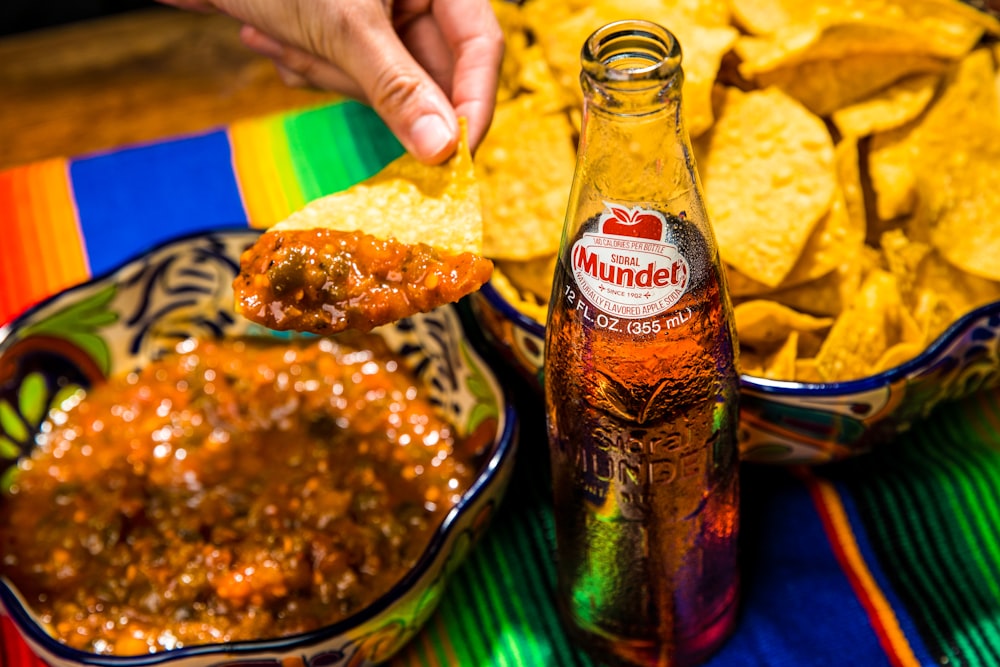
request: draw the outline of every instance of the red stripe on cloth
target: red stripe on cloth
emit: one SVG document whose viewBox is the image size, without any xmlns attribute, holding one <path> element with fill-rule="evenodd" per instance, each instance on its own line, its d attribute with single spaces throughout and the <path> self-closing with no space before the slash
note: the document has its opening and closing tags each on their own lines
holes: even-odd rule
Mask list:
<svg viewBox="0 0 1000 667">
<path fill-rule="evenodd" d="M 865 610 L 873 629 L 891 664 L 897 667 L 919 667 L 919 662 L 899 624 L 894 611 L 870 571 L 858 546 L 838 492 L 833 484 L 814 476 L 808 469 L 798 467 L 795 471 L 807 487 L 835 556 L 860 603 Z"/>
<path fill-rule="evenodd" d="M 28 645 L 18 633 L 13 623 L 7 616 L 0 614 L 0 664 L 4 667 L 47 667 L 45 663 L 33 653 Z"/>
</svg>

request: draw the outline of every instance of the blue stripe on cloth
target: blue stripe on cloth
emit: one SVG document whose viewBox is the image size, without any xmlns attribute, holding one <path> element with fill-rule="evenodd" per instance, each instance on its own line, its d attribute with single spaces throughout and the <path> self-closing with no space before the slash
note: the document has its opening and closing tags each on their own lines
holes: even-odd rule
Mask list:
<svg viewBox="0 0 1000 667">
<path fill-rule="evenodd" d="M 226 131 L 216 131 L 205 134 L 150 144 L 75 160 L 70 163 L 71 180 L 92 275 L 99 275 L 117 266 L 123 259 L 135 256 L 155 245 L 176 237 L 220 226 L 245 225 L 247 217 L 242 203 L 231 160 L 231 150 Z"/>
<path fill-rule="evenodd" d="M 782 667 L 863 665 L 867 667 L 890 664 L 862 607 L 834 554 L 806 487 L 785 469 L 744 465 L 742 474 L 743 500 L 741 549 L 744 567 L 742 612 L 734 635 L 704 667 Z"/>
<path fill-rule="evenodd" d="M 894 611 L 898 625 L 908 641 L 913 653 L 920 665 L 931 665 L 939 663 L 930 653 L 924 643 L 914 621 L 908 612 L 906 607 L 895 591 L 890 580 L 881 567 L 876 553 L 864 527 L 865 524 L 857 506 L 846 485 L 834 483 L 855 537 L 855 541 L 869 571 L 885 599 Z"/>
</svg>

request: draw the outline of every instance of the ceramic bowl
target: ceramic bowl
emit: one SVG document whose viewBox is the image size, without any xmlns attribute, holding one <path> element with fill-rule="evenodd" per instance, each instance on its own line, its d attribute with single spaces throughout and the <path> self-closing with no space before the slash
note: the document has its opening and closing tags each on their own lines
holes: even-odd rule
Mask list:
<svg viewBox="0 0 1000 667">
<path fill-rule="evenodd" d="M 412 638 L 436 607 L 448 579 L 484 529 L 500 501 L 512 469 L 516 445 L 517 417 L 499 382 L 467 337 L 460 310 L 449 306 L 381 328 L 378 332 L 426 383 L 432 400 L 462 435 L 485 427 L 493 436 L 482 454 L 478 478 L 443 522 L 415 567 L 386 594 L 355 615 L 335 624 L 301 635 L 213 645 L 190 646 L 138 657 L 97 655 L 71 649 L 51 638 L 34 619 L 31 612 L 10 582 L 0 579 L 0 664 L 22 664 L 29 655 L 51 667 L 168 665 L 181 667 L 232 664 L 279 667 L 302 664 L 329 666 L 376 664 L 390 657 Z M 245 335 L 278 336 L 233 314 L 231 285 L 242 251 L 259 232 L 244 229 L 219 231 L 170 242 L 102 277 L 51 298 L 0 331 L 0 484 L 9 484 L 12 467 L 31 449 L 34 435 L 55 394 L 71 384 L 85 388 L 120 370 L 135 368 L 185 338 Z"/>
<path fill-rule="evenodd" d="M 740 438 L 741 458 L 750 461 L 817 464 L 859 455 L 909 429 L 939 404 L 965 397 L 979 390 L 1000 385 L 1000 303 L 987 304 L 961 318 L 914 359 L 876 375 L 852 381 L 818 384 L 769 380 L 746 375 L 741 378 L 741 419 Z M 487 340 L 540 391 L 542 380 L 544 325 L 520 313 L 489 283 L 474 298 L 471 304 Z"/>
</svg>

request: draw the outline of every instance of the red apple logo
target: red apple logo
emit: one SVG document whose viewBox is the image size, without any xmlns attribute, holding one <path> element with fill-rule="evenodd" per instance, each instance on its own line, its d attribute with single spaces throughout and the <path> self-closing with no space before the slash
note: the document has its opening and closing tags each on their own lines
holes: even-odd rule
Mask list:
<svg viewBox="0 0 1000 667">
<path fill-rule="evenodd" d="M 663 237 L 663 218 L 659 213 L 639 207 L 626 208 L 606 203 L 607 209 L 610 215 L 605 214 L 602 221 L 601 232 L 605 234 L 660 241 Z"/>
</svg>

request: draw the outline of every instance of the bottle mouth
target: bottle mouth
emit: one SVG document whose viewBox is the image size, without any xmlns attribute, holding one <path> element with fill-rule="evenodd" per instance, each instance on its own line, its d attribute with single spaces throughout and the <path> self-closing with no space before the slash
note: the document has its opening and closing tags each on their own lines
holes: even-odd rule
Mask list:
<svg viewBox="0 0 1000 667">
<path fill-rule="evenodd" d="M 658 24 L 645 20 L 631 19 L 610 23 L 596 30 L 584 43 L 581 56 L 583 70 L 596 81 L 608 83 L 621 82 L 635 83 L 648 82 L 663 82 L 680 70 L 682 55 L 680 44 L 671 32 Z"/>
</svg>

